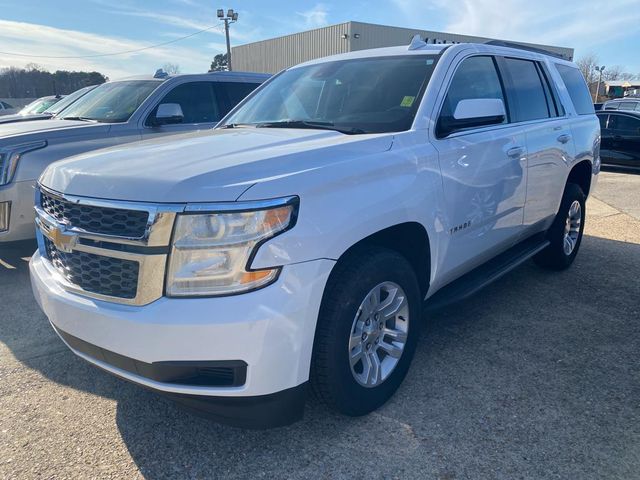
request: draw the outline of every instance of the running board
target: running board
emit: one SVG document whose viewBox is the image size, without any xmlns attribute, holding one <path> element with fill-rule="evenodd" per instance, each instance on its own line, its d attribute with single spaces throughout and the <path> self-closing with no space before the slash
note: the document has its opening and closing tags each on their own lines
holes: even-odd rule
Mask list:
<svg viewBox="0 0 640 480">
<path fill-rule="evenodd" d="M 549 245 L 544 233 L 540 233 L 525 240 L 499 255 L 476 268 L 441 289 L 426 301 L 426 309 L 431 310 L 436 310 L 470 297 L 486 286 L 517 267 Z"/>
</svg>

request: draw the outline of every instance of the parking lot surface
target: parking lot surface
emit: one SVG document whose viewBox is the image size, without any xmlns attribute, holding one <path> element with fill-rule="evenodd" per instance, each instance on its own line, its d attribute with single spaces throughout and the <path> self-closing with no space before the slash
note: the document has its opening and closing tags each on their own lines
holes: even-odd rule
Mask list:
<svg viewBox="0 0 640 480">
<path fill-rule="evenodd" d="M 565 273 L 548 273 L 529 262 L 464 302 L 426 317 L 427 325 L 409 374 L 396 396 L 376 413 L 357 419 L 331 414 L 311 398 L 303 421 L 289 427 L 267 431 L 247 431 L 224 426 L 187 414 L 164 398 L 101 372 L 75 357 L 56 336 L 30 294 L 27 261 L 34 245 L 0 246 L 0 478 L 375 478 L 476 479 L 480 478 L 585 479 L 640 479 L 640 176 L 603 172 L 594 196 L 589 201 L 585 236 L 575 264 Z"/>
</svg>

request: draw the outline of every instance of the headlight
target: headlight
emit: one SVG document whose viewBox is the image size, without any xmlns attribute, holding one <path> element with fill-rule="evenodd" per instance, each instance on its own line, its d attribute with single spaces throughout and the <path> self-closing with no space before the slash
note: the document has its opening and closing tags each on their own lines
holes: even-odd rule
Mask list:
<svg viewBox="0 0 640 480">
<path fill-rule="evenodd" d="M 259 270 L 250 270 L 250 264 L 257 249 L 261 243 L 292 227 L 295 222 L 297 203 L 296 197 L 275 201 L 272 206 L 266 207 L 251 203 L 240 204 L 239 210 L 204 213 L 184 213 L 177 216 L 173 239 L 166 284 L 166 295 L 171 296 L 206 296 L 234 294 L 256 289 L 267 285 L 275 280 L 279 272 L 279 268 Z"/>
<path fill-rule="evenodd" d="M 9 147 L 0 148 L 0 185 L 5 185 L 11 182 L 17 168 L 20 159 L 23 154 L 43 148 L 47 145 L 47 141 L 41 141 Z"/>
</svg>

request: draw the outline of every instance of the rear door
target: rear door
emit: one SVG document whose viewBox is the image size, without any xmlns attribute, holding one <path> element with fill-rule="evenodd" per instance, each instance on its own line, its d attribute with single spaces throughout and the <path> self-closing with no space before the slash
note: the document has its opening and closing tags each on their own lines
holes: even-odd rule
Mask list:
<svg viewBox="0 0 640 480">
<path fill-rule="evenodd" d="M 526 189 L 526 155 L 525 140 L 522 127 L 510 124 L 508 118 L 501 124 L 460 130 L 446 135 L 439 133 L 437 128 L 433 144 L 438 151 L 446 206 L 444 230 L 450 235 L 450 245 L 444 259 L 443 268 L 449 280 L 456 277 L 512 245 L 521 231 Z M 483 98 L 500 99 L 507 104 L 501 79 L 493 55 L 468 56 L 457 64 L 438 115 L 438 125 L 443 118 L 452 116 L 459 101 L 466 99 Z"/>
<path fill-rule="evenodd" d="M 575 150 L 569 123 L 554 87 L 550 81 L 550 75 L 542 63 L 530 59 L 505 57 L 500 60 L 499 65 L 507 84 L 507 92 L 512 110 L 512 121 L 524 128 L 527 152 L 527 191 L 523 222 L 525 229 L 538 230 L 556 214 L 564 187 L 567 166 L 571 163 L 575 155 Z"/>
</svg>

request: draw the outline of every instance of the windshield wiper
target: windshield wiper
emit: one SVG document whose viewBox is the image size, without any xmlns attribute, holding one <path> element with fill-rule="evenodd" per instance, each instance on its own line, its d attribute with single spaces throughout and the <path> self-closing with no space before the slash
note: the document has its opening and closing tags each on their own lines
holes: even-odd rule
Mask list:
<svg viewBox="0 0 640 480">
<path fill-rule="evenodd" d="M 282 120 L 284 121 L 266 122 L 256 124 L 256 128 L 273 128 L 316 129 L 331 130 L 346 134 L 362 134 L 366 133 L 364 130 L 356 128 L 348 128 L 336 127 L 332 122 L 326 122 L 302 120 Z"/>
<path fill-rule="evenodd" d="M 225 124 L 217 128 L 222 129 L 229 129 L 241 127 L 255 127 L 255 124 L 245 123 L 233 123 L 229 124 Z"/>
<path fill-rule="evenodd" d="M 78 116 L 71 116 L 67 117 L 61 117 L 62 120 L 73 120 L 89 122 L 95 123 L 99 122 L 97 120 L 90 118 Z"/>
</svg>

